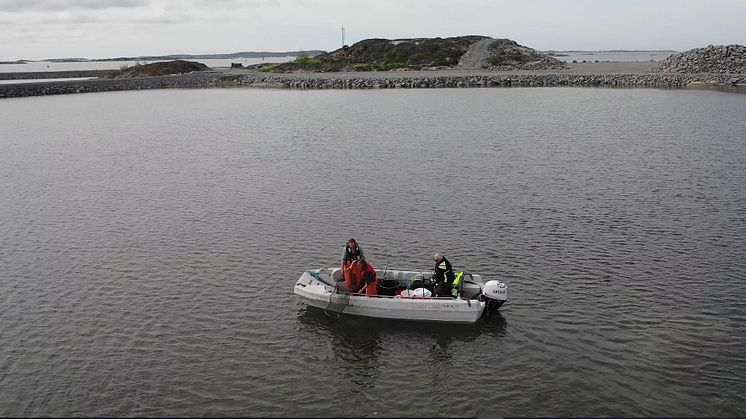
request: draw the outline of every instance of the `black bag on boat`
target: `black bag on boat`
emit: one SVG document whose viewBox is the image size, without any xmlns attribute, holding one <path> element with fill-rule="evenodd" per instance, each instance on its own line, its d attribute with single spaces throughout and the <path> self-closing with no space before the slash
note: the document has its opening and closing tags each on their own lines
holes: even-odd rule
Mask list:
<svg viewBox="0 0 746 419">
<path fill-rule="evenodd" d="M 378 291 L 379 295 L 391 296 L 395 295 L 396 291 L 400 286 L 399 281 L 391 279 L 386 279 L 379 282 Z"/>
</svg>

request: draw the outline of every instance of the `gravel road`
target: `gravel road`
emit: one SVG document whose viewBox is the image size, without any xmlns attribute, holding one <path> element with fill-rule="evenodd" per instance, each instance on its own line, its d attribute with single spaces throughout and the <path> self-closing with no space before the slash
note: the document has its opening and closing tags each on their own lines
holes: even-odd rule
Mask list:
<svg viewBox="0 0 746 419">
<path fill-rule="evenodd" d="M 487 56 L 489 47 L 495 40 L 491 38 L 487 39 L 481 40 L 470 45 L 468 50 L 461 58 L 458 65 L 461 67 L 480 67 L 484 59 Z"/>
</svg>

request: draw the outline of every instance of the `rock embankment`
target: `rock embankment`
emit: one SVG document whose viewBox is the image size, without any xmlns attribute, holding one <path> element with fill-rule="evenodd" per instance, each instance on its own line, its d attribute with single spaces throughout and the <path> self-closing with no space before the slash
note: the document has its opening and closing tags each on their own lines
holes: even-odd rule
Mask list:
<svg viewBox="0 0 746 419">
<path fill-rule="evenodd" d="M 661 62 L 659 68 L 660 72 L 692 74 L 700 73 L 729 74 L 742 74 L 746 73 L 746 46 L 740 45 L 733 45 L 715 46 L 711 45 L 704 48 L 699 48 L 693 49 L 677 54 L 672 55 Z"/>
<path fill-rule="evenodd" d="M 205 73 L 126 79 L 104 79 L 14 84 L 0 84 L 0 98 L 127 90 L 170 88 L 247 87 L 262 87 L 296 89 L 360 89 L 447 88 L 512 87 L 558 87 L 563 86 L 635 88 L 676 88 L 698 86 L 736 86 L 739 91 L 746 88 L 746 75 L 718 74 L 630 73 L 608 73 L 602 74 L 547 72 L 488 72 L 483 70 L 465 71 L 424 72 L 364 72 L 271 74 L 258 72 L 248 72 L 243 74 Z"/>
<path fill-rule="evenodd" d="M 123 79 L 106 79 L 75 81 L 68 81 L 12 84 L 0 84 L 0 98 L 22 97 L 65 94 L 99 92 L 133 90 L 171 88 L 190 88 L 215 87 L 220 85 L 220 76 L 211 72 L 202 74 L 190 74 L 170 76 Z"/>
<path fill-rule="evenodd" d="M 739 84 L 746 84 L 746 75 L 736 78 L 725 75 L 713 75 L 704 79 L 696 75 L 646 73 L 648 74 L 606 74 L 602 75 L 584 74 L 493 74 L 434 76 L 418 75 L 375 77 L 319 77 L 311 75 L 298 76 L 294 75 L 251 75 L 243 76 L 235 80 L 236 85 L 252 87 L 273 87 L 295 89 L 366 89 L 389 88 L 459 88 L 482 87 L 554 87 L 571 86 L 594 87 L 630 87 L 675 88 L 697 86 L 723 86 Z"/>
<path fill-rule="evenodd" d="M 106 78 L 111 78 L 120 73 L 120 70 L 73 70 L 69 71 L 60 71 L 38 72 L 14 72 L 4 73 L 0 72 L 0 80 L 12 80 L 35 79 L 71 78 L 83 78 L 87 77 Z"/>
</svg>

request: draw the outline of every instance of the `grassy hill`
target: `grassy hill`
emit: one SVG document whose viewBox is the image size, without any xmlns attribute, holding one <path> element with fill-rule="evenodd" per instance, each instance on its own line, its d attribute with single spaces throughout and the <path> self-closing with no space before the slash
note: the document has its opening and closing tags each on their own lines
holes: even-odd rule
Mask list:
<svg viewBox="0 0 746 419">
<path fill-rule="evenodd" d="M 258 66 L 260 70 L 283 73 L 302 70 L 307 71 L 325 72 L 342 71 L 362 71 L 402 69 L 418 70 L 428 67 L 456 66 L 459 60 L 474 42 L 490 38 L 485 36 L 461 36 L 459 37 L 440 38 L 386 39 L 367 39 L 331 52 L 311 57 L 304 55 L 298 57 L 295 61 L 287 63 L 263 65 Z"/>
</svg>

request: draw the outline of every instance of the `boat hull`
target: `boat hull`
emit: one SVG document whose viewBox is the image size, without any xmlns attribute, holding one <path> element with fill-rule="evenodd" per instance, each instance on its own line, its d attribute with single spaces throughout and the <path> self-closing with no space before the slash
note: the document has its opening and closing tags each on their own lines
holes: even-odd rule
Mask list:
<svg viewBox="0 0 746 419">
<path fill-rule="evenodd" d="M 370 296 L 355 294 L 350 295 L 339 291 L 340 284 L 334 274 L 334 270 L 322 270 L 306 271 L 297 282 L 294 288 L 294 293 L 300 296 L 309 305 L 330 311 L 352 315 L 388 319 L 453 323 L 475 323 L 481 316 L 487 303 L 477 298 L 468 299 L 462 298 L 457 299 L 445 297 L 439 298 L 414 298 L 395 296 Z M 417 273 L 408 271 L 388 271 L 401 276 Z"/>
</svg>

